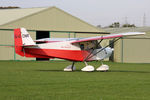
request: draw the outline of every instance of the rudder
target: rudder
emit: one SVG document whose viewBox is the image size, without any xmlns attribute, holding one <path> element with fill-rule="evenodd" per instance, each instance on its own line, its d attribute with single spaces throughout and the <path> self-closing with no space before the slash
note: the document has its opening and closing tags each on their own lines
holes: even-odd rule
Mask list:
<svg viewBox="0 0 150 100">
<path fill-rule="evenodd" d="M 15 52 L 19 55 L 24 56 L 23 47 L 22 48 L 22 43 L 21 30 L 19 27 L 18 29 L 14 29 L 14 38 Z"/>
<path fill-rule="evenodd" d="M 25 56 L 24 49 L 23 50 L 24 46 L 31 46 L 36 45 L 30 36 L 30 35 L 26 30 L 25 28 L 17 28 L 19 29 L 14 29 L 14 37 L 15 51 L 16 53 L 22 56 Z"/>
</svg>

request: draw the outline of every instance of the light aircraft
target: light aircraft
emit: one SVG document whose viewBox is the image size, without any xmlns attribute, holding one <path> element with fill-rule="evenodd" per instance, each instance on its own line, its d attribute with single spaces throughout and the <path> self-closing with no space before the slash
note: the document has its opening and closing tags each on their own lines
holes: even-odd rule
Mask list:
<svg viewBox="0 0 150 100">
<path fill-rule="evenodd" d="M 99 36 L 86 38 L 46 38 L 40 39 L 33 41 L 30 35 L 26 30 L 25 28 L 16 28 L 18 29 L 14 29 L 14 35 L 15 51 L 18 55 L 26 57 L 45 58 L 58 58 L 68 60 L 73 62 L 72 65 L 67 66 L 64 70 L 65 71 L 71 71 L 75 70 L 75 68 L 74 63 L 79 61 L 80 62 L 84 62 L 86 66 L 80 70 L 85 71 L 94 71 L 95 69 L 92 65 L 88 65 L 87 62 L 90 61 L 94 61 L 96 60 L 101 61 L 106 58 L 110 57 L 113 51 L 113 48 L 110 48 L 109 45 L 104 47 L 103 47 L 100 45 L 103 40 L 108 39 L 116 38 L 116 40 L 114 42 L 118 40 L 122 37 L 128 36 L 141 35 L 146 34 L 143 32 L 132 32 L 116 34 L 111 34 L 103 36 Z M 109 66 L 103 64 L 95 70 L 100 71 L 107 71 L 109 70 Z M 36 44 L 36 42 L 38 42 L 41 44 Z"/>
</svg>

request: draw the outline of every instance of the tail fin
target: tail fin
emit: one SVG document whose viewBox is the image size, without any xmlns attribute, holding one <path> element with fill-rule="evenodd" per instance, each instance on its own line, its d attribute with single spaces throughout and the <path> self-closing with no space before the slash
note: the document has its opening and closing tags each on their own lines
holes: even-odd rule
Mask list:
<svg viewBox="0 0 150 100">
<path fill-rule="evenodd" d="M 29 34 L 26 30 L 25 28 L 17 28 L 19 29 L 14 29 L 14 35 L 15 49 L 16 53 L 22 56 L 26 56 L 24 54 L 23 46 L 31 46 L 36 45 L 32 39 Z"/>
</svg>

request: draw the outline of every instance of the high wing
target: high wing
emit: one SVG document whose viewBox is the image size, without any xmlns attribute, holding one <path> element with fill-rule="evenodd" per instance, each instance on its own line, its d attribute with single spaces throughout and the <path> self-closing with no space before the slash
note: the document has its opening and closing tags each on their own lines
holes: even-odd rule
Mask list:
<svg viewBox="0 0 150 100">
<path fill-rule="evenodd" d="M 83 38 L 76 40 L 75 40 L 70 43 L 76 43 L 88 41 L 98 40 L 107 39 L 116 38 L 121 37 L 130 36 L 143 35 L 147 33 L 143 32 L 128 32 L 126 33 L 112 34 L 103 36 L 91 37 L 87 38 Z"/>
<path fill-rule="evenodd" d="M 37 43 L 40 42 L 45 43 L 56 42 L 60 42 L 74 40 L 78 38 L 42 38 L 44 39 L 40 39 L 33 41 Z"/>
</svg>

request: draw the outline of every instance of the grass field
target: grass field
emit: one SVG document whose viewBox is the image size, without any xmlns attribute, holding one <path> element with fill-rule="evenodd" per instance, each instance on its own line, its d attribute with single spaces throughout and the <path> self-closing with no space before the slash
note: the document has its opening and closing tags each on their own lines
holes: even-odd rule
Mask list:
<svg viewBox="0 0 150 100">
<path fill-rule="evenodd" d="M 72 63 L 71 62 L 63 61 L 40 62 L 30 61 L 0 61 L 0 100 L 150 100 L 150 64 L 124 64 L 120 63 L 104 62 L 110 66 L 110 72 L 81 72 L 80 69 L 85 66 L 83 63 L 76 63 L 77 71 L 71 72 L 63 72 L 63 68 Z M 89 64 L 99 67 L 100 63 L 98 62 L 90 62 Z"/>
</svg>

